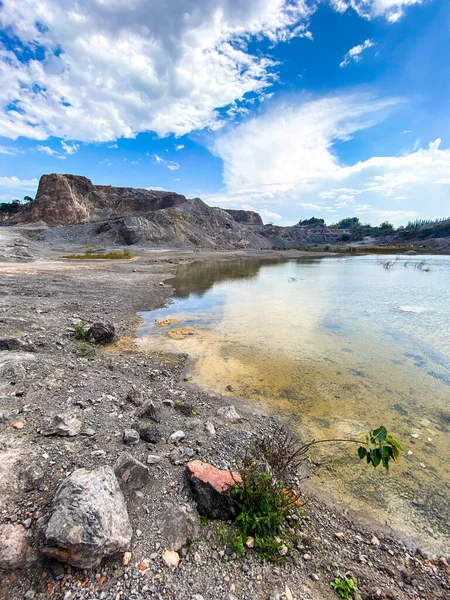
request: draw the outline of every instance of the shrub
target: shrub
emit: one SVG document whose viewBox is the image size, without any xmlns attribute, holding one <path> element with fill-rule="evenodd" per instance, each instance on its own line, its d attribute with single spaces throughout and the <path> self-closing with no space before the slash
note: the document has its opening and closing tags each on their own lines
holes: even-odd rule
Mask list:
<svg viewBox="0 0 450 600">
<path fill-rule="evenodd" d="M 87 339 L 87 330 L 85 324 L 81 321 L 79 322 L 74 324 L 73 326 L 75 338 L 80 341 L 86 341 Z"/>
<path fill-rule="evenodd" d="M 85 358 L 95 358 L 96 356 L 96 351 L 95 349 L 92 345 L 85 341 L 81 341 L 78 345 L 77 351 L 77 355 L 80 357 Z"/>
<path fill-rule="evenodd" d="M 301 445 L 293 435 L 284 427 L 276 426 L 272 435 L 254 440 L 242 457 L 235 460 L 235 467 L 242 480 L 242 484 L 234 486 L 231 492 L 238 508 L 236 520 L 242 548 L 249 536 L 254 538 L 254 548 L 265 558 L 271 559 L 279 555 L 283 544 L 289 544 L 295 533 L 304 512 L 297 492 L 293 483 L 299 467 L 310 448 L 318 443 L 355 443 L 359 445 L 358 454 L 360 460 L 364 459 L 375 468 L 380 464 L 388 471 L 390 460 L 397 460 L 402 449 L 401 445 L 389 434 L 384 426 L 368 432 L 364 440 L 352 439 L 339 439 L 317 440 Z M 235 544 L 240 545 L 236 538 Z"/>
</svg>

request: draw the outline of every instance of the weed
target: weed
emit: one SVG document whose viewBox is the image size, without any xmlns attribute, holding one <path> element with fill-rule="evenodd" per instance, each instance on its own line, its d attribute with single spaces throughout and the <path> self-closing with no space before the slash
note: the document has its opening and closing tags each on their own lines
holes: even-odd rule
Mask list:
<svg viewBox="0 0 450 600">
<path fill-rule="evenodd" d="M 225 526 L 221 525 L 217 527 L 218 539 L 219 543 L 225 543 L 226 541 L 226 530 Z"/>
<path fill-rule="evenodd" d="M 74 324 L 73 326 L 75 338 L 80 341 L 86 341 L 87 339 L 87 330 L 85 324 L 81 321 L 79 322 Z"/>
<path fill-rule="evenodd" d="M 77 355 L 80 357 L 87 358 L 95 358 L 96 356 L 96 351 L 94 347 L 92 345 L 85 341 L 80 341 L 78 345 L 77 351 Z"/>
<path fill-rule="evenodd" d="M 209 523 L 209 521 L 207 517 L 201 517 L 200 522 L 201 520 L 201 525 L 203 526 L 207 526 Z"/>
<path fill-rule="evenodd" d="M 331 586 L 336 592 L 340 597 L 346 600 L 353 597 L 353 593 L 358 591 L 357 587 L 353 580 L 344 575 L 342 578 L 336 577 L 332 583 L 331 581 Z"/>
<path fill-rule="evenodd" d="M 284 464 L 277 463 L 278 470 L 271 467 L 278 461 L 278 453 L 262 440 L 258 440 L 250 446 L 242 459 L 238 463 L 237 468 L 243 484 L 232 488 L 232 495 L 238 507 L 238 514 L 236 521 L 240 531 L 241 540 L 245 540 L 250 536 L 254 538 L 254 546 L 263 558 L 271 559 L 279 555 L 282 543 L 280 536 L 289 536 L 286 525 L 288 519 L 295 515 L 295 523 L 298 524 L 303 513 L 298 497 L 294 490 L 288 489 L 278 475 L 287 474 Z"/>
<path fill-rule="evenodd" d="M 106 253 L 102 253 L 94 254 L 91 249 L 88 253 L 88 249 L 86 249 L 85 254 L 73 254 L 62 256 L 59 258 L 69 260 L 99 260 L 103 259 L 116 260 L 124 259 L 127 260 L 132 258 L 132 253 L 127 249 L 125 249 L 121 252 L 117 251 L 113 251 Z"/>
<path fill-rule="evenodd" d="M 85 249 L 85 254 L 88 255 L 92 254 L 95 251 L 95 247 L 90 245 L 88 245 Z"/>
<path fill-rule="evenodd" d="M 237 555 L 241 555 L 244 551 L 245 549 L 242 534 L 238 533 L 236 533 L 231 539 L 231 546 L 234 551 Z"/>
</svg>

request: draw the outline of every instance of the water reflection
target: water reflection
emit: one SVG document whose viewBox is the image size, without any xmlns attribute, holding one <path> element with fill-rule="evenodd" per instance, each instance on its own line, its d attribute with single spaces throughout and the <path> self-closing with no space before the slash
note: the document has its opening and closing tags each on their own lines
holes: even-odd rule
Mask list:
<svg viewBox="0 0 450 600">
<path fill-rule="evenodd" d="M 186 352 L 196 360 L 192 376 L 199 385 L 226 394 L 227 386 L 232 385 L 232 394 L 263 404 L 288 420 L 304 438 L 353 436 L 384 423 L 405 444 L 405 455 L 390 476 L 355 466 L 355 456 L 345 452 L 338 457 L 323 446 L 316 456 L 315 478 L 321 486 L 341 498 L 408 533 L 419 534 L 434 549 L 448 549 L 449 497 L 450 465 L 446 458 L 449 435 L 450 326 L 448 316 L 450 301 L 450 260 L 445 257 L 431 257 L 431 271 L 425 273 L 411 267 L 386 271 L 377 262 L 378 258 L 363 257 L 345 261 L 339 259 L 266 261 L 248 260 L 181 265 L 172 284 L 176 289 L 173 303 L 161 310 L 143 314 L 145 321 L 139 332 L 140 344 L 145 348 Z M 180 322 L 169 327 L 189 326 L 196 334 L 182 340 L 174 340 L 167 336 L 167 329 L 155 326 L 155 320 L 174 318 Z"/>
</svg>

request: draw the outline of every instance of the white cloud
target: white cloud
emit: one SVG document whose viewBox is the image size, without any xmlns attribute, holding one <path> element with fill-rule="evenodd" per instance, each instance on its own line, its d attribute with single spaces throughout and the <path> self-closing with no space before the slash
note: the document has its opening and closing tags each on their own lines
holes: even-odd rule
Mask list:
<svg viewBox="0 0 450 600">
<path fill-rule="evenodd" d="M 4 146 L 0 145 L 0 154 L 9 155 L 16 155 L 20 153 L 23 153 L 23 150 L 10 146 Z"/>
<path fill-rule="evenodd" d="M 112 145 L 108 145 L 108 148 L 112 149 L 116 149 L 118 148 L 118 144 L 110 144 Z"/>
<path fill-rule="evenodd" d="M 402 99 L 375 97 L 355 95 L 327 97 L 306 102 L 291 101 L 249 120 L 227 133 L 218 133 L 211 150 L 224 161 L 223 173 L 225 188 L 223 193 L 207 196 L 208 201 L 217 205 L 230 204 L 237 206 L 250 202 L 255 206 L 278 211 L 285 220 L 298 221 L 299 202 L 302 211 L 327 213 L 333 210 L 363 214 L 375 224 L 381 212 L 393 211 L 394 218 L 401 219 L 399 211 L 416 212 L 426 217 L 446 213 L 449 199 L 445 184 L 450 170 L 450 149 L 440 149 L 441 140 L 436 140 L 427 147 L 396 156 L 381 156 L 347 165 L 340 162 L 336 153 L 336 145 L 350 139 L 355 132 L 375 124 L 402 105 Z M 339 204 L 343 202 L 348 206 L 333 206 L 326 201 L 333 200 Z"/>
<path fill-rule="evenodd" d="M 247 110 L 247 102 L 270 97 L 267 90 L 277 78 L 277 65 L 269 55 L 252 54 L 250 42 L 263 38 L 274 44 L 301 36 L 312 38 L 308 20 L 319 4 L 316 0 L 178 0 L 150 3 L 146 0 L 79 0 L 69 5 L 65 0 L 1 0 L 0 27 L 16 36 L 12 47 L 0 45 L 0 135 L 14 139 L 22 136 L 42 141 L 51 136 L 88 142 L 106 142 L 122 137 L 133 137 L 142 131 L 155 131 L 160 137 L 172 133 L 179 135 L 205 128 L 218 129 L 224 122 L 217 109 L 230 107 L 230 119 Z M 394 22 L 402 15 L 405 7 L 422 0 L 328 0 L 339 12 L 350 6 L 368 20 L 380 16 Z M 45 50 L 45 58 L 41 60 L 31 58 L 38 47 Z"/>
<path fill-rule="evenodd" d="M 409 6 L 423 4 L 426 0 L 331 0 L 332 7 L 339 12 L 344 12 L 349 8 L 354 9 L 358 15 L 369 20 L 379 17 L 384 17 L 389 23 L 394 23 L 400 20 L 405 14 L 405 8 Z"/>
<path fill-rule="evenodd" d="M 161 164 L 167 168 L 172 171 L 178 170 L 181 166 L 176 162 L 172 161 L 168 161 L 160 157 L 159 155 L 155 154 L 154 157 L 155 161 L 157 164 Z"/>
<path fill-rule="evenodd" d="M 177 144 L 179 145 L 175 145 L 175 151 L 177 151 L 177 152 L 182 150 L 186 147 L 182 144 Z"/>
<path fill-rule="evenodd" d="M 365 50 L 374 46 L 374 42 L 367 38 L 363 43 L 353 47 L 345 54 L 343 59 L 339 66 L 342 68 L 348 66 L 352 62 L 359 62 L 362 58 L 362 54 Z"/>
<path fill-rule="evenodd" d="M 73 154 L 77 152 L 79 148 L 79 145 L 74 143 L 67 143 L 63 140 L 62 139 L 61 144 L 63 149 L 68 155 Z"/>
<path fill-rule="evenodd" d="M 140 131 L 152 130 L 163 136 L 169 133 L 182 135 L 196 129 L 220 126 L 220 117 L 215 110 L 242 100 L 246 94 L 259 94 L 273 82 L 275 64 L 270 58 L 250 53 L 247 43 L 254 37 L 265 38 L 274 44 L 306 33 L 312 8 L 308 7 L 309 0 L 176 0 L 148 4 L 148 0 L 130 0 L 126 3 L 115 0 L 80 0 L 69 7 L 64 0 L 20 0 L 3 0 L 0 15 L 0 26 L 13 32 L 29 52 L 38 45 L 46 49 L 45 60 L 20 61 L 21 49 L 17 42 L 15 50 L 0 49 L 1 105 L 0 135 L 13 138 L 24 136 L 40 140 L 53 136 L 84 141 L 111 141 L 121 136 L 133 137 Z"/>
<path fill-rule="evenodd" d="M 57 151 L 53 149 L 48 146 L 41 145 L 37 145 L 35 149 L 39 152 L 46 154 L 49 156 L 64 160 L 66 157 L 62 155 Z"/>
<path fill-rule="evenodd" d="M 279 214 L 275 212 L 262 208 L 259 212 L 259 213 L 263 219 L 270 221 L 274 220 L 277 221 L 282 220 L 282 216 Z"/>
<path fill-rule="evenodd" d="M 8 176 L 0 176 L 0 187 L 5 187 L 11 189 L 23 189 L 28 190 L 36 188 L 39 182 L 37 178 L 35 178 L 28 180 L 22 180 L 14 176 L 6 177 Z"/>
</svg>

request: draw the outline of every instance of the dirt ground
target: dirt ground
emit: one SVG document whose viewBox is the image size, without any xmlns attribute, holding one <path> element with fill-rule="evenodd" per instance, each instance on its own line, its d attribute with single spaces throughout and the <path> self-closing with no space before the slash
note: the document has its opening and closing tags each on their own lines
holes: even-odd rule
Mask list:
<svg viewBox="0 0 450 600">
<path fill-rule="evenodd" d="M 221 522 L 202 522 L 197 539 L 182 550 L 179 568 L 171 569 L 162 564 L 163 540 L 160 521 L 167 505 L 194 505 L 185 484 L 185 465 L 173 460 L 174 445 L 166 441 L 174 431 L 183 430 L 186 435 L 183 445 L 191 456 L 227 469 L 233 456 L 247 447 L 253 435 L 263 435 L 274 428 L 273 417 L 239 401 L 232 402 L 242 419 L 232 424 L 218 414 L 218 408 L 231 404 L 229 399 L 194 388 L 185 380 L 187 357 L 139 353 L 132 343 L 139 312 L 159 308 L 169 298 L 173 288 L 163 283 L 182 261 L 244 257 L 244 252 L 196 252 L 173 249 L 138 249 L 132 260 L 64 262 L 56 259 L 63 253 L 73 252 L 75 247 L 46 246 L 0 229 L 0 243 L 7 247 L 0 268 L 0 339 L 20 339 L 20 349 L 0 351 L 0 523 L 24 523 L 30 533 L 32 546 L 39 550 L 41 528 L 57 487 L 75 468 L 114 464 L 124 449 L 146 464 L 148 453 L 160 456 L 160 463 L 150 466 L 150 480 L 143 489 L 125 494 L 133 531 L 130 563 L 124 567 L 121 556 L 110 558 L 94 570 L 82 571 L 40 556 L 29 569 L 1 573 L 0 599 L 17 600 L 24 598 L 73 600 L 82 598 L 135 600 L 146 598 L 193 600 L 295 599 L 330 600 L 338 597 L 329 584 L 337 575 L 350 574 L 358 585 L 357 599 L 426 600 L 450 598 L 450 570 L 444 558 L 425 556 L 417 542 L 402 539 L 374 523 L 366 523 L 346 510 L 336 508 L 309 485 L 303 490 L 306 515 L 298 543 L 279 564 L 264 563 L 252 549 L 238 557 L 219 533 Z M 124 446 L 122 433 L 136 421 L 136 408 L 126 397 L 133 388 L 158 407 L 162 419 L 156 426 L 161 441 Z M 86 349 L 73 337 L 73 324 L 80 321 L 90 324 L 98 321 L 114 323 L 119 341 L 106 349 L 98 348 L 93 356 L 86 356 Z M 84 421 L 84 433 L 73 437 L 44 436 L 39 433 L 50 415 L 67 409 L 76 410 Z M 20 484 L 21 472 L 32 465 L 44 473 L 41 482 L 26 492 Z M 299 252 L 252 252 L 252 256 L 301 257 Z M 216 436 L 206 436 L 204 422 L 214 422 Z M 15 253 L 21 247 L 29 257 Z M 19 430 L 12 426 L 18 422 L 24 425 Z"/>
</svg>

